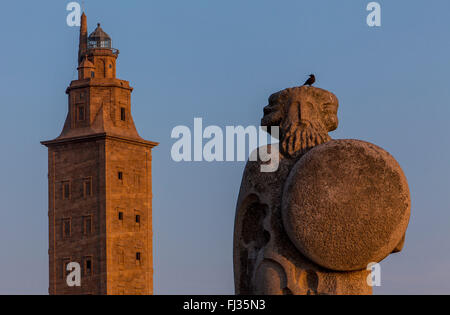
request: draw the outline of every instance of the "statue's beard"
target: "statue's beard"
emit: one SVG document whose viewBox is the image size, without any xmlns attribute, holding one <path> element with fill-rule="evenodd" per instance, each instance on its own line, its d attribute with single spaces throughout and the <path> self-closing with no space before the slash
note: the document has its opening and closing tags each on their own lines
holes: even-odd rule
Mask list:
<svg viewBox="0 0 450 315">
<path fill-rule="evenodd" d="M 298 156 L 299 154 L 303 154 L 316 146 L 327 142 L 332 140 L 323 124 L 315 122 L 303 122 L 299 125 L 293 126 L 292 125 L 282 131 L 281 138 L 281 152 L 286 155 L 290 157 Z"/>
</svg>

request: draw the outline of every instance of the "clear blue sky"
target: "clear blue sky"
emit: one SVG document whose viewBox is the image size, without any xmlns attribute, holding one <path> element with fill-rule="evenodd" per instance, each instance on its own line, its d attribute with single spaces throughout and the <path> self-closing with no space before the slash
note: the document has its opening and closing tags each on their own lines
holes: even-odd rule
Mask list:
<svg viewBox="0 0 450 315">
<path fill-rule="evenodd" d="M 365 24 L 367 0 L 326 1 L 276 0 L 168 0 L 152 1 L 86 0 L 89 30 L 93 30 L 98 21 L 111 36 L 115 47 L 122 51 L 118 61 L 119 78 L 130 80 L 135 89 L 132 98 L 133 117 L 142 137 L 162 143 L 154 152 L 153 165 L 154 198 L 155 288 L 158 294 L 233 294 L 232 243 L 235 207 L 244 163 L 175 163 L 170 159 L 171 129 L 178 125 L 192 126 L 194 117 L 202 117 L 205 125 L 258 125 L 269 95 L 276 91 L 303 83 L 309 73 L 317 74 L 319 86 L 335 93 L 340 101 L 340 128 L 331 135 L 335 138 L 356 138 L 372 142 L 391 152 L 401 164 L 409 180 L 413 204 L 411 222 L 404 251 L 387 259 L 382 265 L 383 285 L 376 293 L 450 293 L 450 150 L 448 132 L 450 112 L 450 4 L 449 0 L 417 1 L 382 1 L 382 28 L 371 29 Z M 38 142 L 59 136 L 66 116 L 67 106 L 66 88 L 75 77 L 78 29 L 67 27 L 65 6 L 70 1 L 53 0 L 49 1 L 2 1 L 0 68 L 1 103 L 0 128 L 2 139 L 0 162 L 2 178 L 0 182 L 0 293 L 46 294 L 48 285 L 47 233 L 47 152 Z"/>
</svg>

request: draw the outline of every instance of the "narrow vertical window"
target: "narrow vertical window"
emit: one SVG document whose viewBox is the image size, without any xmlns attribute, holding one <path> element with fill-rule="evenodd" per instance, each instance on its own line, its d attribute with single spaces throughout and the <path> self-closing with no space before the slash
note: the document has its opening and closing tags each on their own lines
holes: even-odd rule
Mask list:
<svg viewBox="0 0 450 315">
<path fill-rule="evenodd" d="M 83 106 L 79 106 L 78 109 L 78 121 L 84 121 L 85 119 L 85 107 Z"/>
<path fill-rule="evenodd" d="M 134 217 L 135 221 L 135 225 L 134 230 L 137 232 L 139 232 L 141 228 L 141 215 L 140 211 L 136 210 L 135 209 Z"/>
<path fill-rule="evenodd" d="M 71 219 L 63 219 L 62 222 L 62 238 L 65 239 L 70 238 L 71 236 Z"/>
<path fill-rule="evenodd" d="M 119 171 L 118 174 L 118 178 L 121 182 L 123 179 L 123 172 Z"/>
<path fill-rule="evenodd" d="M 91 276 L 93 273 L 93 264 L 92 257 L 89 256 L 84 258 L 84 274 L 87 276 Z"/>
<path fill-rule="evenodd" d="M 91 74 L 91 78 L 95 78 L 95 72 L 92 71 Z"/>
<path fill-rule="evenodd" d="M 122 121 L 126 121 L 126 109 L 122 107 L 121 110 L 121 119 Z"/>
<path fill-rule="evenodd" d="M 62 183 L 62 199 L 65 200 L 69 200 L 71 195 L 71 186 L 70 181 L 66 181 Z"/>
<path fill-rule="evenodd" d="M 83 218 L 83 234 L 86 236 L 88 236 L 92 234 L 92 216 L 86 216 L 84 217 Z"/>
<path fill-rule="evenodd" d="M 123 209 L 117 208 L 118 217 L 119 227 L 123 227 L 124 223 L 124 213 Z"/>
<path fill-rule="evenodd" d="M 85 179 L 84 178 L 83 185 L 83 194 L 84 198 L 88 198 L 88 197 L 92 196 L 92 178 L 90 177 Z"/>
<path fill-rule="evenodd" d="M 136 260 L 139 264 L 141 261 L 141 254 L 142 253 L 138 252 L 136 254 Z"/>
</svg>

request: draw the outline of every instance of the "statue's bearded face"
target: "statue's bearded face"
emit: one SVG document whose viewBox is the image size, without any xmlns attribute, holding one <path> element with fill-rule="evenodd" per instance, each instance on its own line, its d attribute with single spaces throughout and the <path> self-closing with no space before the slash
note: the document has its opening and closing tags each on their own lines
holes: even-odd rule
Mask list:
<svg viewBox="0 0 450 315">
<path fill-rule="evenodd" d="M 328 132 L 338 129 L 338 120 L 337 113 L 339 104 L 336 96 L 330 92 L 318 88 L 303 86 L 284 90 L 274 94 L 269 99 L 269 105 L 264 108 L 264 116 L 261 122 L 262 126 L 268 127 L 275 126 L 280 126 L 280 132 L 281 152 L 291 157 L 299 153 L 302 153 L 315 146 L 331 140 Z"/>
</svg>

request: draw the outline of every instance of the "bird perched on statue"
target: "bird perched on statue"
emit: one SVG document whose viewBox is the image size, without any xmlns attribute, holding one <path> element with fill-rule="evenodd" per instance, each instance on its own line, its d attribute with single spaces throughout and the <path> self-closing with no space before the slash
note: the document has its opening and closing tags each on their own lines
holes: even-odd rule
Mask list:
<svg viewBox="0 0 450 315">
<path fill-rule="evenodd" d="M 306 85 L 311 86 L 316 82 L 316 79 L 314 74 L 311 74 L 307 81 L 303 84 L 306 86 Z"/>
</svg>

